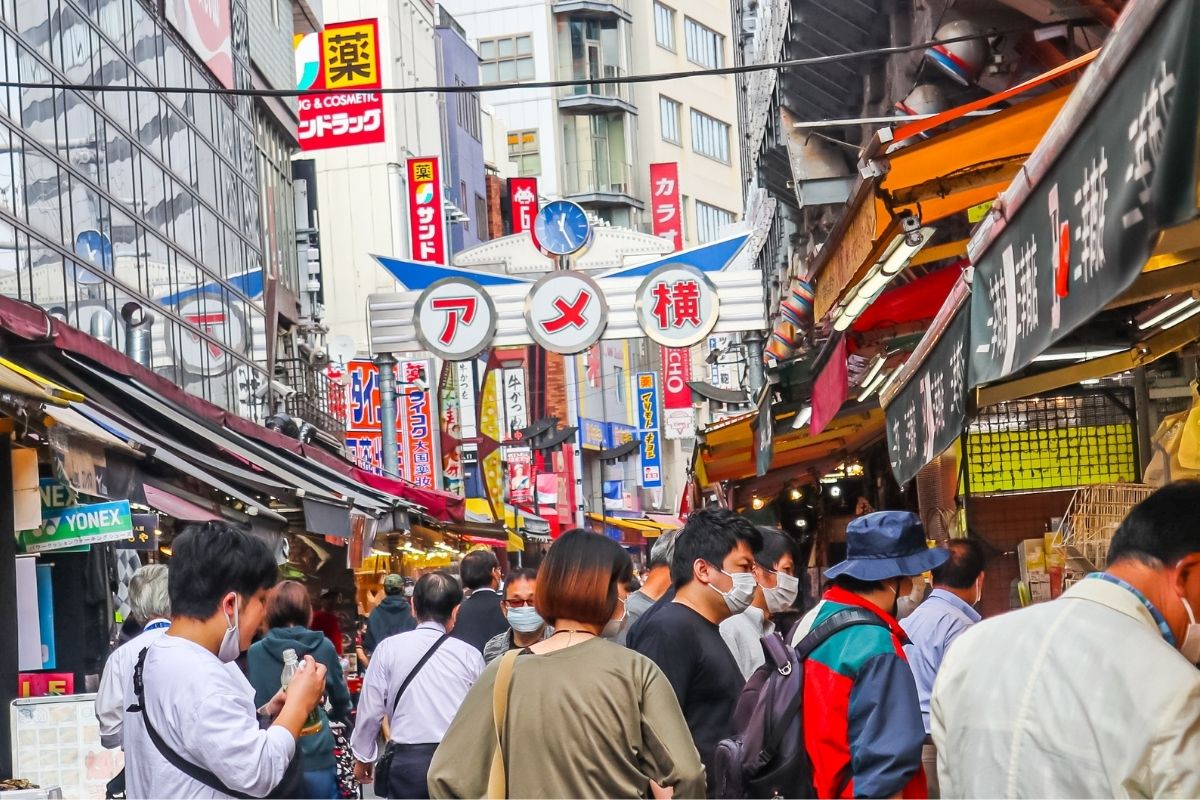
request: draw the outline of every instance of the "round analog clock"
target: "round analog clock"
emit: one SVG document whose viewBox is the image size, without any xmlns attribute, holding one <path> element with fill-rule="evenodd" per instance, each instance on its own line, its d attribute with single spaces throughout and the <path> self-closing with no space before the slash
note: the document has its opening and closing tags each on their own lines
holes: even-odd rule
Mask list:
<svg viewBox="0 0 1200 800">
<path fill-rule="evenodd" d="M 592 232 L 591 224 L 585 211 L 575 203 L 563 200 L 557 200 L 549 203 L 540 209 L 534 221 L 533 229 L 535 242 L 540 250 L 549 257 L 567 256 L 579 251 L 590 243 Z"/>
</svg>

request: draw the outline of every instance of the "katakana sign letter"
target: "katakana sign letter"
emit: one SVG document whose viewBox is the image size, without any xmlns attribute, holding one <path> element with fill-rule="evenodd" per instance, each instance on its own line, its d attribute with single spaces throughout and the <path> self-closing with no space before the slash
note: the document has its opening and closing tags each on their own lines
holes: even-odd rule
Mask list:
<svg viewBox="0 0 1200 800">
<path fill-rule="evenodd" d="M 453 342 L 459 326 L 460 321 L 469 325 L 474 321 L 479 302 L 476 296 L 456 298 L 436 298 L 431 301 L 432 309 L 446 311 L 446 320 L 445 327 L 439 337 L 439 341 L 444 345 L 449 345 Z"/>
</svg>

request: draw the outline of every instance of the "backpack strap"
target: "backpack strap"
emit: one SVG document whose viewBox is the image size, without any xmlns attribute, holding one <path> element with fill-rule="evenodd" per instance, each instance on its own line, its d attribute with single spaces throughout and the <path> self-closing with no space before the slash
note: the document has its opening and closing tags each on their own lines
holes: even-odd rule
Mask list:
<svg viewBox="0 0 1200 800">
<path fill-rule="evenodd" d="M 815 648 L 840 631 L 859 625 L 876 625 L 882 627 L 887 627 L 878 616 L 868 610 L 859 608 L 849 608 L 835 613 L 811 630 L 796 647 L 796 654 L 799 668 L 802 672 L 804 662 Z M 788 716 L 772 727 L 764 741 L 764 751 L 773 758 L 782 743 L 794 715 L 799 713 L 800 697 L 803 691 L 803 679 L 798 684 L 797 696 L 790 699 L 785 707 L 789 709 Z M 781 675 L 788 675 L 793 668 L 789 662 L 777 663 L 773 657 L 770 660 Z"/>
<path fill-rule="evenodd" d="M 411 670 L 401 685 L 392 703 L 391 710 L 389 717 L 394 716 L 400 700 L 405 691 L 419 672 L 428 662 L 445 641 L 451 637 L 449 633 L 442 635 L 426 652 Z"/>
<path fill-rule="evenodd" d="M 229 788 L 213 773 L 186 760 L 167 745 L 153 725 L 146 710 L 146 704 L 144 696 L 144 668 L 149 646 L 140 651 L 134 672 L 134 685 L 137 704 L 130 707 L 130 711 L 140 712 L 148 735 L 155 747 L 165 760 L 178 770 L 194 780 L 218 792 L 240 800 L 248 800 L 251 796 Z"/>
<path fill-rule="evenodd" d="M 805 661 L 818 646 L 837 633 L 848 628 L 860 625 L 873 625 L 886 628 L 886 624 L 875 613 L 863 608 L 851 607 L 834 613 L 813 628 L 796 646 L 797 655 L 800 661 Z"/>
</svg>

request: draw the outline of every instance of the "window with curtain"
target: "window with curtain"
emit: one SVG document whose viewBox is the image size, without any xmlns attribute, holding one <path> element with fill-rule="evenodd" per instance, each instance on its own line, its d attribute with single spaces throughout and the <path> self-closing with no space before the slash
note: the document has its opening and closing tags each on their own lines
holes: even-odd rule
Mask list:
<svg viewBox="0 0 1200 800">
<path fill-rule="evenodd" d="M 675 29 L 675 10 L 659 2 L 654 2 L 655 33 L 656 43 L 660 46 L 672 51 L 676 50 Z"/>
<path fill-rule="evenodd" d="M 667 97 L 660 95 L 660 126 L 662 139 L 677 144 L 681 144 L 680 125 L 681 104 Z"/>
<path fill-rule="evenodd" d="M 695 211 L 698 243 L 703 244 L 718 239 L 724 226 L 731 224 L 734 220 L 735 215 L 730 211 L 696 200 L 695 205 Z"/>
<path fill-rule="evenodd" d="M 689 61 L 707 68 L 719 68 L 724 66 L 724 36 L 686 16 L 684 21 L 686 44 L 686 54 Z"/>
<path fill-rule="evenodd" d="M 729 141 L 730 125 L 696 110 L 692 108 L 691 119 L 692 147 L 695 152 L 725 163 L 730 163 L 730 146 Z"/>
</svg>

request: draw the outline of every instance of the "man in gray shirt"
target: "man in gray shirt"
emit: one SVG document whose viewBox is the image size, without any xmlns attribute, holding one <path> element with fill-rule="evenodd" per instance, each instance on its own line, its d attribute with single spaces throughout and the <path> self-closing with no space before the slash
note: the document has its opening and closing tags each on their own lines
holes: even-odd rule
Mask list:
<svg viewBox="0 0 1200 800">
<path fill-rule="evenodd" d="M 628 631 L 636 621 L 671 589 L 670 567 L 678 530 L 665 532 L 657 538 L 650 551 L 649 573 L 643 586 L 637 591 L 628 596 L 625 604 L 626 618 L 621 634 L 616 638 L 618 643 L 625 645 Z"/>
</svg>

